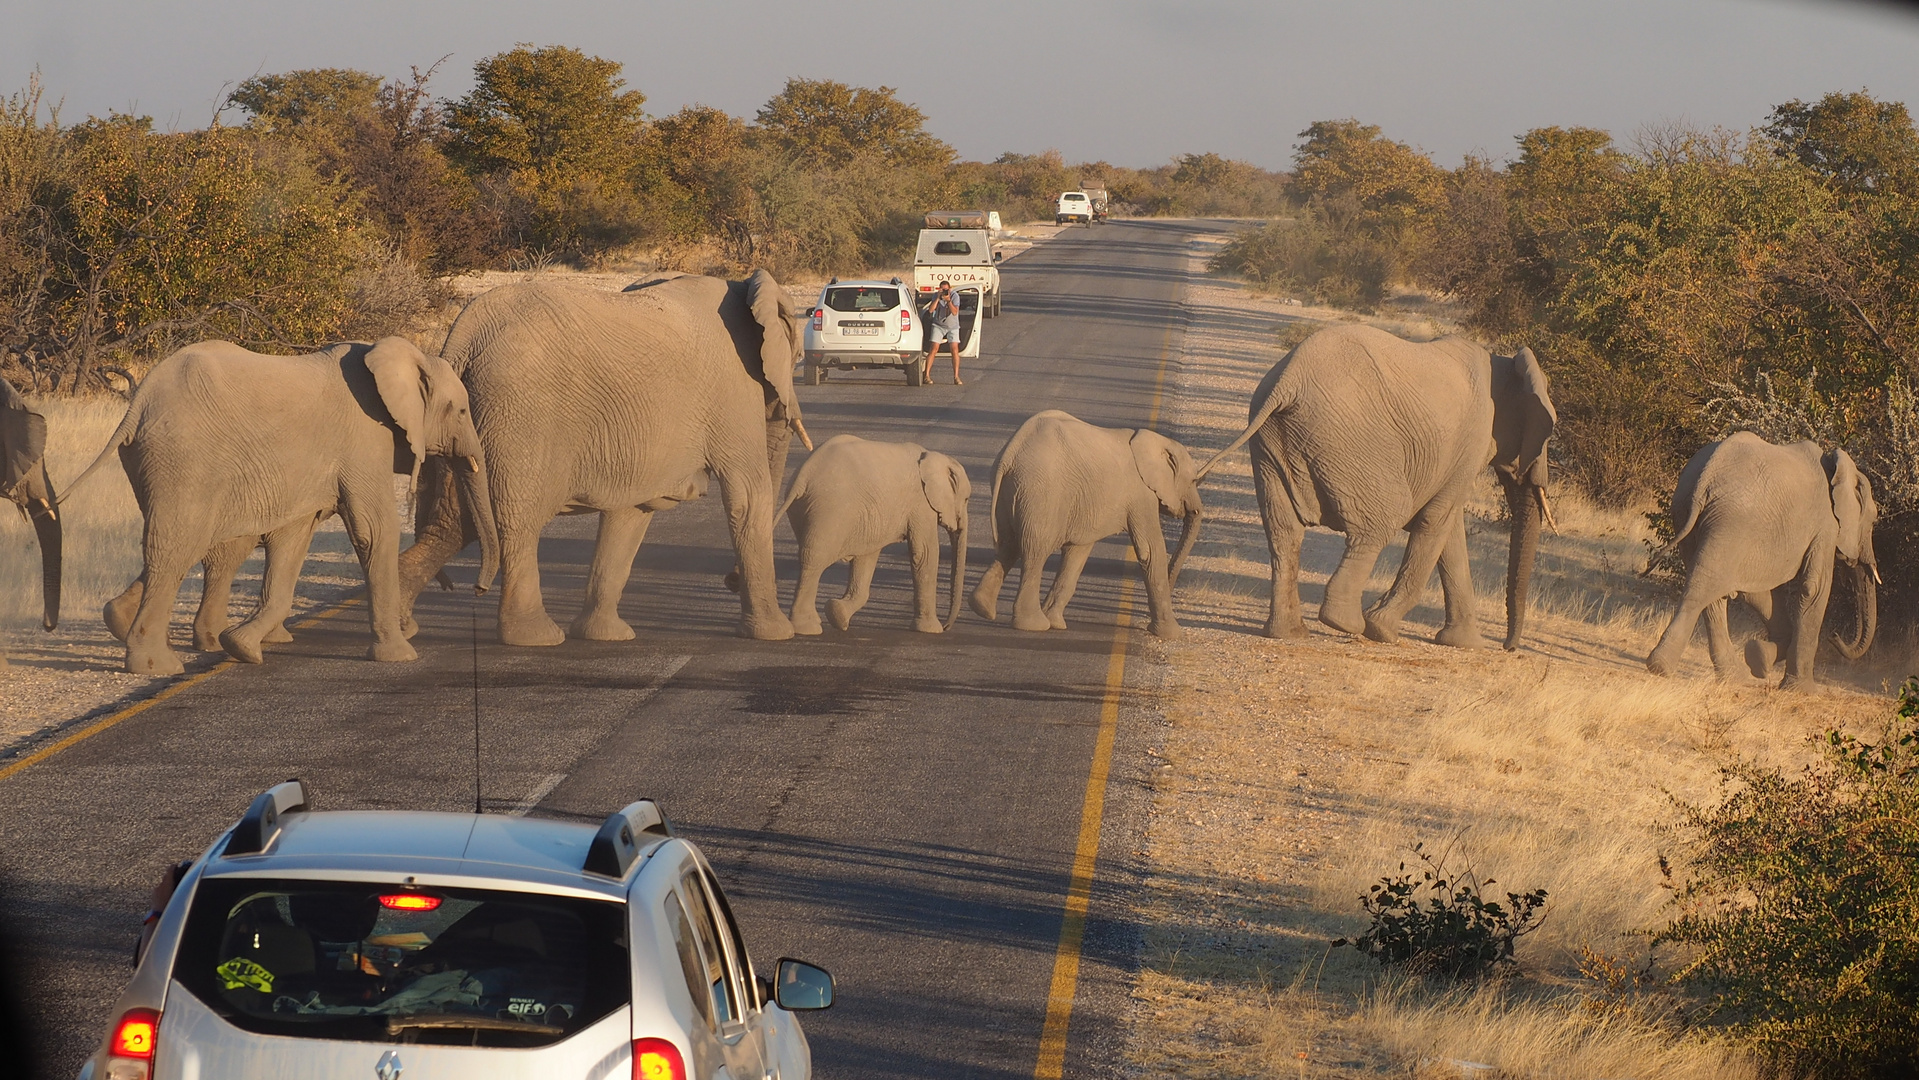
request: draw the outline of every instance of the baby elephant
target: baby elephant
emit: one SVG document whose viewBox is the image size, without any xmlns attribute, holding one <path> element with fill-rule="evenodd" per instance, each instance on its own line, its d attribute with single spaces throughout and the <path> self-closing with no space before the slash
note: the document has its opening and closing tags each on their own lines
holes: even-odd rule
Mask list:
<svg viewBox="0 0 1919 1080">
<path fill-rule="evenodd" d="M 1202 512 L 1196 468 L 1185 447 L 1152 431 L 1096 427 L 1055 409 L 1029 417 L 1003 449 L 995 465 L 991 508 L 996 557 L 971 596 L 972 608 L 987 620 L 995 620 L 998 597 L 1008 568 L 1018 562 L 1022 573 L 1014 611 L 1014 627 L 1024 630 L 1064 629 L 1063 613 L 1094 543 L 1123 529 L 1129 533 L 1146 581 L 1152 632 L 1165 639 L 1179 636 L 1170 593 L 1182 561 L 1198 536 Z M 1183 517 L 1184 532 L 1169 566 L 1160 515 Z M 1062 559 L 1043 610 L 1039 601 L 1040 575 L 1050 553 L 1063 549 Z"/>
<path fill-rule="evenodd" d="M 837 629 L 847 630 L 853 615 L 865 605 L 881 548 L 903 539 L 910 543 L 915 595 L 915 630 L 936 634 L 952 625 L 957 616 L 965 575 L 970 483 L 962 466 L 950 457 L 910 443 L 875 442 L 841 434 L 825 442 L 800 466 L 781 512 L 787 516 L 799 541 L 800 573 L 790 617 L 796 634 L 815 635 L 823 632 L 816 605 L 819 579 L 826 567 L 851 558 L 852 566 L 845 595 L 828 602 L 829 615 Z M 937 612 L 938 538 L 936 527 L 948 530 L 953 550 L 951 600 L 944 624 Z"/>
</svg>

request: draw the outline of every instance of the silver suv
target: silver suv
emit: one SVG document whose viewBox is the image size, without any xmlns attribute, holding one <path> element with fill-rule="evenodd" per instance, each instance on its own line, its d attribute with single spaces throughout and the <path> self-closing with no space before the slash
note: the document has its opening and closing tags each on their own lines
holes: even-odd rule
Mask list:
<svg viewBox="0 0 1919 1080">
<path fill-rule="evenodd" d="M 743 938 L 705 857 L 673 831 L 655 803 L 636 801 L 598 826 L 509 816 L 420 812 L 311 812 L 303 784 L 291 780 L 258 796 L 238 823 L 158 889 L 132 981 L 117 1005 L 115 1023 L 80 1073 L 81 1080 L 347 1077 L 359 1080 L 557 1076 L 659 1080 L 806 1080 L 811 1052 L 793 1012 L 831 1006 L 833 979 L 818 967 L 782 958 L 771 982 L 755 977 Z"/>
<path fill-rule="evenodd" d="M 803 340 L 803 382 L 816 386 L 826 381 L 829 369 L 858 369 L 888 367 L 904 369 L 909 385 L 919 386 L 925 382 L 925 321 L 913 301 L 913 291 L 896 278 L 888 281 L 872 280 L 838 281 L 828 283 L 810 314 Z"/>
</svg>

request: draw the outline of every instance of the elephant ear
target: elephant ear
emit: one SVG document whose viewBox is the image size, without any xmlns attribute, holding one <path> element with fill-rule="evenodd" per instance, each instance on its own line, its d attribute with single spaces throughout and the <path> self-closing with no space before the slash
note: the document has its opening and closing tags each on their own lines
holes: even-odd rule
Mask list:
<svg viewBox="0 0 1919 1080">
<path fill-rule="evenodd" d="M 918 467 L 923 492 L 930 506 L 934 509 L 940 526 L 950 531 L 959 529 L 966 518 L 966 505 L 970 495 L 970 482 L 962 466 L 955 460 L 945 455 L 927 451 L 919 457 Z"/>
<path fill-rule="evenodd" d="M 39 464 L 44 453 L 46 437 L 46 421 L 41 415 L 30 410 L 23 399 L 10 385 L 0 380 L 0 498 L 10 498 L 21 483 Z"/>
<path fill-rule="evenodd" d="M 1182 489 L 1179 483 L 1179 456 L 1177 444 L 1154 431 L 1141 429 L 1131 437 L 1130 446 L 1135 464 L 1142 479 L 1153 492 L 1162 507 L 1168 512 L 1178 513 L 1183 504 Z"/>
<path fill-rule="evenodd" d="M 1513 358 L 1512 405 L 1521 411 L 1521 436 L 1518 456 L 1513 468 L 1513 475 L 1543 490 L 1548 482 L 1546 447 L 1556 425 L 1556 410 L 1550 398 L 1548 378 L 1533 351 L 1522 346 Z"/>
<path fill-rule="evenodd" d="M 1836 450 L 1829 455 L 1831 463 L 1829 467 L 1832 510 L 1838 524 L 1836 544 L 1839 553 L 1850 563 L 1858 561 L 1862 547 L 1861 536 L 1866 521 L 1860 493 L 1862 478 L 1850 456 L 1843 450 Z"/>
<path fill-rule="evenodd" d="M 381 400 L 404 435 L 413 458 L 413 472 L 416 479 L 423 459 L 426 433 L 428 392 L 424 355 L 410 340 L 392 335 L 373 345 L 365 355 L 365 364 L 374 379 Z"/>
<path fill-rule="evenodd" d="M 793 371 L 799 354 L 799 330 L 795 313 L 785 291 L 767 270 L 754 271 L 747 281 L 747 298 L 752 315 L 763 331 L 760 355 L 763 380 L 775 391 L 786 421 L 808 450 L 814 449 L 801 421 L 801 413 L 793 382 Z"/>
</svg>

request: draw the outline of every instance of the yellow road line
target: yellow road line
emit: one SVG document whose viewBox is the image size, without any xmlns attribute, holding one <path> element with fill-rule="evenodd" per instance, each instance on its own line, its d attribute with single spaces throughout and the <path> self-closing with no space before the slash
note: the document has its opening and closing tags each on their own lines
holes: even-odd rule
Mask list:
<svg viewBox="0 0 1919 1080">
<path fill-rule="evenodd" d="M 224 659 L 205 671 L 169 685 L 154 695 L 124 708 L 16 762 L 0 768 L 0 781 L 4 781 L 28 768 L 113 727 L 180 693 L 238 665 L 236 660 Z M 293 624 L 296 629 L 307 628 L 350 609 L 362 602 L 362 596 L 356 595 Z"/>
<path fill-rule="evenodd" d="M 1122 584 L 1093 758 L 1085 789 L 1079 833 L 1052 976 L 1034 1080 L 1060 1080 L 1063 1074 L 1071 1016 L 1075 1002 L 1082 945 L 1096 870 L 1106 791 L 1124 687 L 1125 664 L 1135 585 L 1129 574 Z M 1169 322 L 1163 339 L 1147 427 L 1155 427 L 1161 408 L 1173 324 Z M 1134 554 L 1128 549 L 1126 559 L 1132 562 Z"/>
</svg>

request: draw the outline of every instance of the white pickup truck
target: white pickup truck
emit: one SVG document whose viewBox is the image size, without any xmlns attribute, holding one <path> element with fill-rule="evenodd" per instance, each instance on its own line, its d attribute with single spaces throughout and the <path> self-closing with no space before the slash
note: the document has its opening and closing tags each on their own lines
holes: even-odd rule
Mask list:
<svg viewBox="0 0 1919 1080">
<path fill-rule="evenodd" d="M 980 290 L 983 317 L 998 316 L 1001 304 L 1000 252 L 993 250 L 989 225 L 991 215 L 982 211 L 936 211 L 926 214 L 916 249 L 913 282 L 916 291 L 923 296 L 934 291 L 940 281 L 950 281 L 955 288 L 975 288 Z"/>
<path fill-rule="evenodd" d="M 1063 225 L 1075 222 L 1090 223 L 1094 220 L 1093 202 L 1086 191 L 1065 191 L 1058 197 L 1056 205 L 1056 224 Z"/>
</svg>

